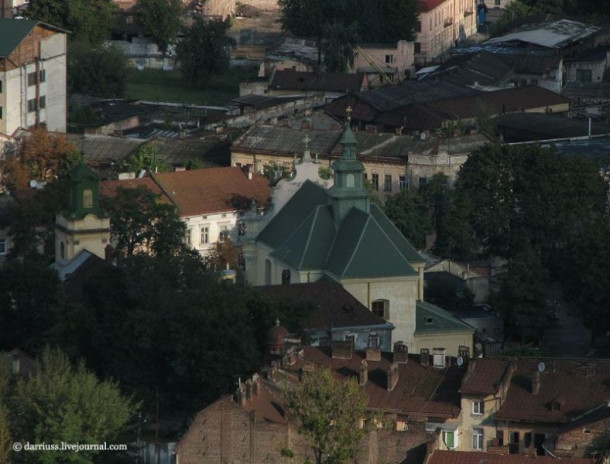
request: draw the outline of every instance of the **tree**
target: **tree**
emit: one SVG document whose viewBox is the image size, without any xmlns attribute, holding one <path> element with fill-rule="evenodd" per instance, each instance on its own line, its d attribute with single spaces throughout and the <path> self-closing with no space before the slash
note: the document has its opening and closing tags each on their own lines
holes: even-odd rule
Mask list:
<svg viewBox="0 0 610 464">
<path fill-rule="evenodd" d="M 106 0 L 30 0 L 27 12 L 28 17 L 45 22 L 70 31 L 70 39 L 76 41 L 84 41 L 94 45 L 98 45 L 110 38 L 110 33 L 115 20 L 114 13 L 118 8 L 110 1 Z"/>
<path fill-rule="evenodd" d="M 160 202 L 160 196 L 143 186 L 131 189 L 119 188 L 115 197 L 103 199 L 105 209 L 109 211 L 112 235 L 117 243 L 117 251 L 131 257 L 134 253 L 141 251 L 147 251 L 157 255 L 170 254 L 182 249 L 186 229 L 186 225 L 182 222 L 174 205 Z"/>
<path fill-rule="evenodd" d="M 11 415 L 14 419 L 11 425 L 12 435 L 33 443 L 57 443 L 61 442 L 94 444 L 113 439 L 121 432 L 139 406 L 122 395 L 117 384 L 110 381 L 101 381 L 86 369 L 83 360 L 73 367 L 65 354 L 57 349 L 46 348 L 43 352 L 36 370 L 27 377 L 18 380 L 10 402 Z M 79 458 L 70 462 L 91 463 L 96 451 L 81 450 L 73 455 Z M 67 462 L 65 453 L 45 453 L 44 462 L 50 464 Z M 36 453 L 24 453 L 20 457 L 26 462 L 41 462 Z"/>
<path fill-rule="evenodd" d="M 355 48 L 358 42 L 357 23 L 355 22 L 348 25 L 339 23 L 325 24 L 323 30 L 323 34 L 325 38 L 321 43 L 321 47 L 324 53 L 324 61 L 327 72 L 334 72 L 345 73 L 354 63 Z"/>
<path fill-rule="evenodd" d="M 155 142 L 147 143 L 140 147 L 137 152 L 120 161 L 119 166 L 119 170 L 122 172 L 128 171 L 137 173 L 142 170 L 146 170 L 152 172 L 168 172 L 172 171 L 171 165 L 167 162 L 165 157 L 161 155 L 158 146 Z"/>
<path fill-rule="evenodd" d="M 79 158 L 76 146 L 67 140 L 65 134 L 50 134 L 45 127 L 39 127 L 32 130 L 29 136 L 23 139 L 22 144 L 14 156 L 3 161 L 1 165 L 3 175 L 2 179 L 5 186 L 11 190 L 27 188 L 31 179 L 42 181 L 50 181 L 65 173 L 76 164 Z"/>
<path fill-rule="evenodd" d="M 221 271 L 227 268 L 232 269 L 236 269 L 238 261 L 238 257 L 239 251 L 229 236 L 222 240 L 218 240 L 215 245 L 208 254 L 205 259 L 206 264 L 210 270 Z"/>
<path fill-rule="evenodd" d="M 288 393 L 287 404 L 291 417 L 299 423 L 299 433 L 304 435 L 310 443 L 314 453 L 316 464 L 337 464 L 346 463 L 357 455 L 361 441 L 365 432 L 360 426 L 360 421 L 365 418 L 368 397 L 353 378 L 343 381 L 335 379 L 331 371 L 324 368 L 319 368 L 310 373 L 304 373 L 302 380 L 294 392 Z"/>
<path fill-rule="evenodd" d="M 176 50 L 181 66 L 181 71 L 185 80 L 192 85 L 199 87 L 205 86 L 213 75 L 223 73 L 229 69 L 229 49 L 234 43 L 233 39 L 229 38 L 226 33 L 230 26 L 229 21 L 204 21 L 198 17 L 192 26 L 186 30 L 184 39 L 177 44 Z"/>
<path fill-rule="evenodd" d="M 387 215 L 408 240 L 418 249 L 423 249 L 426 245 L 426 235 L 432 228 L 432 222 L 429 213 L 428 206 L 419 190 L 409 188 L 405 188 L 401 192 L 386 199 L 385 206 L 385 211 Z"/>
<path fill-rule="evenodd" d="M 152 36 L 153 40 L 157 45 L 165 58 L 168 47 L 175 39 L 179 31 L 181 23 L 180 16 L 182 9 L 182 2 L 179 0 L 140 0 L 137 6 L 137 15 L 138 23 L 144 33 Z"/>
<path fill-rule="evenodd" d="M 70 44 L 68 58 L 68 85 L 71 92 L 103 97 L 119 98 L 123 96 L 125 92 L 128 69 L 128 59 L 121 49 L 113 45 L 92 45 L 84 41 L 75 41 Z"/>
</svg>

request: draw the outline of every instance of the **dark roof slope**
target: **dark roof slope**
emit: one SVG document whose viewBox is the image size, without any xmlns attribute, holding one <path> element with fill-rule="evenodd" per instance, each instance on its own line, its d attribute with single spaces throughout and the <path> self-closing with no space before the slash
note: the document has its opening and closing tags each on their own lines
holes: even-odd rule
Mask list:
<svg viewBox="0 0 610 464">
<path fill-rule="evenodd" d="M 435 450 L 429 458 L 426 464 L 535 464 L 556 464 L 559 459 L 549 456 L 536 456 L 532 457 L 518 454 L 500 455 L 478 451 L 474 452 Z M 596 460 L 584 458 L 569 458 L 560 460 L 562 464 L 593 464 Z"/>
<path fill-rule="evenodd" d="M 375 315 L 339 284 L 331 281 L 320 281 L 313 283 L 309 283 L 256 287 L 256 289 L 274 298 L 288 301 L 293 304 L 311 304 L 313 308 L 304 325 L 306 330 L 325 330 L 331 327 L 348 327 L 388 325 L 387 321 L 380 317 Z"/>
<path fill-rule="evenodd" d="M 273 78 L 270 85 L 272 89 L 277 90 L 321 91 L 334 91 L 338 92 L 357 91 L 363 90 L 364 82 L 364 74 L 360 73 L 321 73 L 297 71 L 290 69 L 279 70 L 274 73 Z"/>
<path fill-rule="evenodd" d="M 497 393 L 500 383 L 506 374 L 510 366 L 510 362 L 508 359 L 490 358 L 482 358 L 480 359 L 474 359 L 470 360 L 469 372 L 465 378 L 460 389 L 460 393 L 471 394 L 480 394 L 491 395 Z"/>
<path fill-rule="evenodd" d="M 22 20 L 6 19 L 2 18 L 0 21 L 0 58 L 7 58 L 12 53 L 34 28 L 38 25 L 38 21 L 32 20 Z"/>
</svg>

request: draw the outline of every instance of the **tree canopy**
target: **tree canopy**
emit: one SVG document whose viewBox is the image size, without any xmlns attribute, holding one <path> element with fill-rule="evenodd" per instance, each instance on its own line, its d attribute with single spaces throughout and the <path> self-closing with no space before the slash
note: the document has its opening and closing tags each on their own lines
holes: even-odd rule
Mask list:
<svg viewBox="0 0 610 464">
<path fill-rule="evenodd" d="M 128 59 L 124 52 L 115 45 L 93 45 L 83 41 L 74 41 L 70 43 L 68 57 L 68 85 L 71 92 L 103 97 L 121 98 L 125 93 L 128 68 Z"/>
<path fill-rule="evenodd" d="M 114 13 L 117 9 L 116 5 L 108 0 L 30 0 L 26 13 L 30 18 L 46 22 L 50 24 L 70 31 L 69 39 L 76 41 L 84 41 L 97 46 L 109 38 L 115 20 Z"/>
<path fill-rule="evenodd" d="M 140 0 L 137 5 L 137 15 L 138 23 L 143 32 L 151 36 L 161 52 L 165 56 L 169 45 L 175 40 L 179 31 L 181 25 L 180 16 L 182 9 L 182 4 L 181 0 Z"/>
<path fill-rule="evenodd" d="M 190 28 L 186 29 L 184 38 L 177 44 L 176 51 L 180 62 L 182 75 L 189 84 L 199 87 L 205 86 L 213 75 L 220 74 L 228 70 L 229 66 L 230 48 L 235 42 L 226 34 L 230 26 L 229 21 L 207 21 L 197 18 L 195 22 Z"/>
<path fill-rule="evenodd" d="M 113 199 L 103 198 L 103 206 L 110 213 L 111 232 L 117 244 L 116 248 L 120 255 L 130 256 L 142 251 L 159 255 L 173 254 L 182 248 L 186 231 L 186 226 L 179 216 L 175 205 L 160 201 L 161 197 L 142 185 L 135 188 L 119 188 Z"/>
<path fill-rule="evenodd" d="M 357 455 L 361 441 L 364 436 L 365 431 L 360 425 L 365 418 L 368 398 L 364 390 L 359 387 L 357 381 L 353 378 L 343 381 L 334 378 L 330 370 L 323 368 L 319 368 L 311 372 L 305 372 L 301 382 L 294 391 L 288 394 L 287 402 L 289 413 L 293 419 L 297 420 L 299 433 L 305 436 L 312 448 L 315 456 L 316 464 L 340 464 L 349 462 Z"/>
</svg>

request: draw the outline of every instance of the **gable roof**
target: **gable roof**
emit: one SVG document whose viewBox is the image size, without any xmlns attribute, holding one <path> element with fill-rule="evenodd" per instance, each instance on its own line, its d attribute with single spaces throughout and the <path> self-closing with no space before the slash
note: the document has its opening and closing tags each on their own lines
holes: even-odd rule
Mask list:
<svg viewBox="0 0 610 464">
<path fill-rule="evenodd" d="M 235 200 L 254 200 L 259 205 L 267 205 L 272 190 L 266 177 L 254 174 L 250 180 L 239 167 L 221 167 L 219 168 L 212 168 L 154 174 L 153 179 L 163 189 L 165 193 L 177 206 L 182 216 L 192 216 L 238 210 Z"/>
<path fill-rule="evenodd" d="M 352 207 L 337 229 L 329 201 L 328 194 L 324 188 L 307 180 L 302 186 L 257 236 L 257 240 L 272 248 L 272 256 L 296 269 L 305 270 L 324 270 L 335 279 L 417 276 L 417 272 L 412 268 L 412 263 L 423 263 L 423 259 L 376 205 L 371 205 L 368 213 Z"/>
<path fill-rule="evenodd" d="M 546 360 L 546 370 L 540 374 L 540 387 L 537 394 L 532 392 L 532 378 L 542 358 L 519 358 L 514 361 L 517 369 L 512 376 L 506 398 L 496 416 L 500 420 L 552 423 L 566 423 L 576 418 L 610 398 L 610 359 L 562 359 Z M 551 408 L 553 402 L 561 403 L 559 410 Z"/>
<path fill-rule="evenodd" d="M 367 326 L 392 326 L 387 321 L 380 317 L 375 315 L 339 284 L 329 280 L 324 280 L 311 283 L 255 287 L 256 289 L 274 298 L 284 300 L 294 304 L 305 304 L 310 303 L 313 307 L 304 324 L 305 330 L 327 330 L 333 328 Z"/>
<path fill-rule="evenodd" d="M 274 74 L 270 86 L 273 90 L 330 91 L 342 92 L 353 91 L 361 91 L 364 85 L 365 77 L 364 73 L 325 73 L 305 72 L 289 69 L 284 70 L 277 70 Z"/>
<path fill-rule="evenodd" d="M 379 410 L 390 411 L 410 416 L 410 418 L 418 420 L 423 416 L 431 416 L 439 418 L 456 418 L 460 413 L 460 397 L 457 391 L 465 369 L 453 365 L 442 370 L 420 365 L 419 355 L 409 355 L 407 364 L 398 364 L 398 382 L 392 391 L 387 390 L 387 371 L 392 363 L 392 353 L 382 353 L 380 361 L 368 361 L 368 382 L 362 387 L 369 397 L 368 407 Z M 358 375 L 360 365 L 366 356 L 361 352 L 354 352 L 350 359 L 342 359 L 332 358 L 330 349 L 304 346 L 294 365 L 287 366 L 287 370 L 296 372 L 300 369 L 312 364 L 330 368 L 336 377 L 345 379 Z"/>
<path fill-rule="evenodd" d="M 0 18 L 0 58 L 7 58 L 32 31 L 36 26 L 40 25 L 58 32 L 68 32 L 64 30 L 43 22 L 35 20 L 19 19 L 21 20 L 13 19 Z"/>
<path fill-rule="evenodd" d="M 561 20 L 542 24 L 529 24 L 505 35 L 487 40 L 486 43 L 491 44 L 517 41 L 548 48 L 561 48 L 572 43 L 592 35 L 601 29 L 596 26 L 590 26 L 580 22 L 564 19 Z"/>
<path fill-rule="evenodd" d="M 416 301 L 416 324 L 415 335 L 431 333 L 473 332 L 475 328 L 455 317 L 451 313 L 424 301 Z"/>
<path fill-rule="evenodd" d="M 471 359 L 469 362 L 469 371 L 467 375 L 464 379 L 459 393 L 472 394 L 482 394 L 489 395 L 496 394 L 502 380 L 507 374 L 510 364 L 510 360 L 503 358 L 482 358 L 478 359 Z"/>
<path fill-rule="evenodd" d="M 152 178 L 148 177 L 141 178 L 120 180 L 109 180 L 100 182 L 100 194 L 110 198 L 115 197 L 119 188 L 130 189 L 140 187 L 144 187 L 150 190 L 154 193 L 163 197 L 165 201 L 172 201 L 165 194 L 163 190 L 158 186 Z"/>
<path fill-rule="evenodd" d="M 555 464 L 559 461 L 563 464 L 593 464 L 596 460 L 584 458 L 570 458 L 558 460 L 557 458 L 549 456 L 536 456 L 532 457 L 524 455 L 515 454 L 501 455 L 478 451 L 474 452 L 456 451 L 435 450 L 427 460 L 427 464 L 535 464 Z"/>
</svg>

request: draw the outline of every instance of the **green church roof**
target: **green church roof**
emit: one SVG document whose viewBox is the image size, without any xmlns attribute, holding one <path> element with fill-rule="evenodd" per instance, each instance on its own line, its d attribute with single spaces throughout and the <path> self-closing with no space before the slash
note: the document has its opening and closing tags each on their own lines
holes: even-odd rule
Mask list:
<svg viewBox="0 0 610 464">
<path fill-rule="evenodd" d="M 429 303 L 419 300 L 416 304 L 416 326 L 415 335 L 422 334 L 445 332 L 443 333 L 458 332 L 473 332 L 474 328 L 461 320 L 455 317 L 449 312 Z"/>
</svg>

